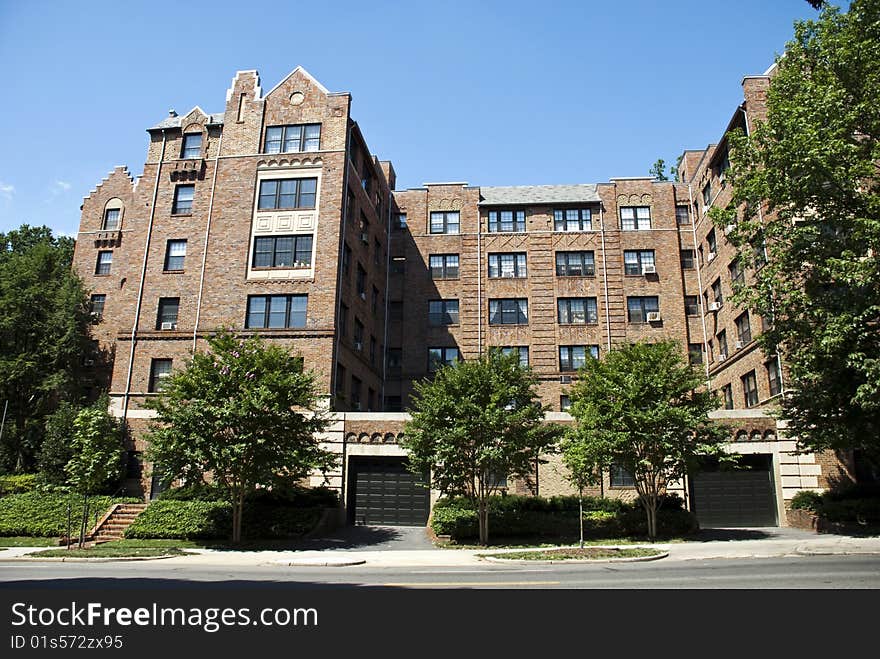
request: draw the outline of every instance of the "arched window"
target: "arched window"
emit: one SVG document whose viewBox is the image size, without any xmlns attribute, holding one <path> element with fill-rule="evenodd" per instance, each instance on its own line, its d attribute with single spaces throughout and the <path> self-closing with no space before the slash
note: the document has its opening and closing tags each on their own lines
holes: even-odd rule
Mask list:
<svg viewBox="0 0 880 659">
<path fill-rule="evenodd" d="M 117 198 L 112 198 L 105 204 L 101 227 L 103 231 L 116 231 L 121 228 L 123 209 L 123 203 L 121 199 Z"/>
<path fill-rule="evenodd" d="M 192 124 L 186 128 L 182 138 L 181 153 L 180 157 L 183 159 L 195 159 L 201 157 L 202 149 L 203 135 L 201 126 L 197 124 Z"/>
</svg>

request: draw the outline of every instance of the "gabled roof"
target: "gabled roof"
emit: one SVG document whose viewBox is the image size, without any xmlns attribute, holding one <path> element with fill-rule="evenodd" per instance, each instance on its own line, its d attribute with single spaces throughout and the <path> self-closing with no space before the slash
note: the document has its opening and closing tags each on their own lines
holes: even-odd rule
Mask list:
<svg viewBox="0 0 880 659">
<path fill-rule="evenodd" d="M 565 203 L 600 202 L 596 184 L 574 184 L 569 185 L 508 186 L 504 187 L 480 187 L 481 197 L 480 205 L 520 205 L 550 203 Z"/>
<path fill-rule="evenodd" d="M 224 112 L 209 114 L 204 112 L 199 106 L 196 106 L 183 115 L 175 115 L 166 117 L 162 122 L 146 130 L 150 131 L 173 128 L 181 128 L 184 119 L 197 110 L 208 119 L 207 125 L 222 125 L 224 121 Z"/>
<path fill-rule="evenodd" d="M 322 84 L 303 67 L 298 66 L 274 86 L 268 93 L 264 95 L 264 98 L 270 95 L 284 83 L 298 72 L 300 72 L 306 77 L 322 92 L 327 95 L 332 94 Z"/>
</svg>

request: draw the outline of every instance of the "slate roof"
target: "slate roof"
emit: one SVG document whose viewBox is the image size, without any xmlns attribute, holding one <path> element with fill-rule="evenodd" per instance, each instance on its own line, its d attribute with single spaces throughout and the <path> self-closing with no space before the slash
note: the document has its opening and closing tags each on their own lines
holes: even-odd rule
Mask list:
<svg viewBox="0 0 880 659">
<path fill-rule="evenodd" d="M 600 202 L 596 184 L 576 184 L 570 185 L 507 186 L 503 187 L 481 187 L 481 205 L 521 205 L 563 203 L 594 202 Z"/>
<path fill-rule="evenodd" d="M 148 131 L 172 128 L 180 128 L 184 117 L 180 116 L 168 116 L 160 123 L 148 129 Z M 222 125 L 224 122 L 224 113 L 214 113 L 208 115 L 208 124 L 214 125 L 218 124 Z"/>
</svg>

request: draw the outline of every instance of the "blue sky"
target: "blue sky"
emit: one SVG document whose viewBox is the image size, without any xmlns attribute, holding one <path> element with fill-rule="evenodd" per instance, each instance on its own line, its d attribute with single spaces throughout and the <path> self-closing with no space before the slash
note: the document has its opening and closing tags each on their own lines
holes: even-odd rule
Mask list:
<svg viewBox="0 0 880 659">
<path fill-rule="evenodd" d="M 354 113 L 374 154 L 394 162 L 400 190 L 430 181 L 467 181 L 478 186 L 597 182 L 616 176 L 644 175 L 659 156 L 671 164 L 684 148 L 701 148 L 719 138 L 741 96 L 741 76 L 763 73 L 793 34 L 793 21 L 817 15 L 805 0 L 730 0 L 507 2 L 241 2 L 218 0 L 202 3 L 0 0 L 0 62 L 4 63 L 0 125 L 0 232 L 27 222 L 70 234 L 77 232 L 81 198 L 117 165 L 125 164 L 135 176 L 142 171 L 147 145 L 146 128 L 160 121 L 171 107 L 182 113 L 199 104 L 207 112 L 223 111 L 227 87 L 237 70 L 258 68 L 266 91 L 300 64 L 332 91 L 351 91 Z"/>
</svg>

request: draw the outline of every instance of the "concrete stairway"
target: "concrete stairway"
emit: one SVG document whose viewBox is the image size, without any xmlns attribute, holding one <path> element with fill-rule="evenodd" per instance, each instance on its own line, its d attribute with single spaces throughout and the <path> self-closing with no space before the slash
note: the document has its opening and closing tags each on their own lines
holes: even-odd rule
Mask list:
<svg viewBox="0 0 880 659">
<path fill-rule="evenodd" d="M 92 532 L 91 536 L 95 544 L 122 539 L 124 531 L 136 519 L 138 515 L 144 511 L 148 504 L 144 503 L 137 504 L 116 504 L 103 519 L 98 524 Z"/>
</svg>

